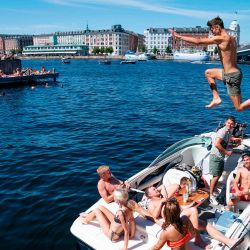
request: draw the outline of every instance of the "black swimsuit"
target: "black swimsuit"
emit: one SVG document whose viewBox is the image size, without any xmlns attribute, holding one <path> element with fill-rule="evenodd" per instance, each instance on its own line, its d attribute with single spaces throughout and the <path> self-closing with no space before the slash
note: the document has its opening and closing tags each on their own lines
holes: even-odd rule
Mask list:
<svg viewBox="0 0 250 250">
<path fill-rule="evenodd" d="M 111 232 L 111 241 L 113 242 L 116 240 L 113 240 L 114 235 L 117 235 L 119 237 L 123 235 L 124 233 L 124 231 L 122 231 L 119 233 L 112 231 Z M 115 217 L 114 215 L 114 220 L 117 224 L 121 224 L 121 222 L 118 214 L 116 213 Z M 121 211 L 125 219 L 125 214 L 123 210 L 119 210 L 117 211 Z"/>
</svg>

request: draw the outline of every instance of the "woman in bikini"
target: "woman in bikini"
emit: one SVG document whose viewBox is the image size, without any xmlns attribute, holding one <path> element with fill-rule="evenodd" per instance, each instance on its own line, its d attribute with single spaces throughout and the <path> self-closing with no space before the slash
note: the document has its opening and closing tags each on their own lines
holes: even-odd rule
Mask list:
<svg viewBox="0 0 250 250">
<path fill-rule="evenodd" d="M 136 229 L 135 221 L 133 215 L 133 211 L 127 206 L 128 200 L 128 194 L 127 190 L 123 189 L 118 189 L 114 191 L 114 200 L 119 206 L 119 208 L 115 215 L 105 207 L 101 205 L 88 214 L 81 213 L 79 217 L 82 223 L 87 224 L 95 218 L 98 220 L 102 229 L 104 234 L 113 242 L 118 240 L 124 234 L 124 245 L 123 250 L 128 250 L 128 242 L 130 237 L 134 237 L 135 233 L 135 227 Z"/>
<path fill-rule="evenodd" d="M 174 199 L 170 199 L 166 201 L 163 212 L 164 218 L 164 222 L 162 226 L 162 231 L 160 235 L 160 238 L 156 244 L 150 249 L 152 250 L 156 250 L 160 249 L 164 246 L 165 242 L 172 250 L 185 250 L 187 242 L 192 239 L 195 235 L 195 230 L 192 224 L 188 218 L 188 217 L 184 216 L 180 217 L 181 210 L 179 205 L 177 201 Z"/>
</svg>

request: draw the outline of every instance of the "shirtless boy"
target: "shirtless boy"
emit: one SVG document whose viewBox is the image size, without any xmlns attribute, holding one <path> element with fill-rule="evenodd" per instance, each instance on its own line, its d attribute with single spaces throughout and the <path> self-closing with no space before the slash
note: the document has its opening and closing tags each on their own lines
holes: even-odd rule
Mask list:
<svg viewBox="0 0 250 250">
<path fill-rule="evenodd" d="M 239 112 L 244 110 L 250 108 L 250 99 L 242 103 L 241 90 L 241 86 L 242 74 L 241 70 L 237 67 L 237 46 L 236 41 L 234 37 L 230 36 L 224 28 L 224 23 L 220 17 L 217 17 L 207 22 L 207 24 L 214 36 L 207 38 L 197 38 L 186 36 L 180 35 L 173 30 L 169 28 L 169 32 L 171 32 L 173 37 L 191 43 L 199 45 L 200 44 L 208 45 L 213 44 L 217 44 L 219 55 L 223 68 L 224 69 L 219 68 L 209 69 L 206 70 L 205 75 L 210 86 L 212 92 L 213 98 L 210 104 L 205 106 L 208 108 L 211 108 L 221 103 L 221 99 L 218 92 L 216 84 L 216 80 L 221 80 L 226 84 L 228 93 L 235 108 Z"/>
</svg>

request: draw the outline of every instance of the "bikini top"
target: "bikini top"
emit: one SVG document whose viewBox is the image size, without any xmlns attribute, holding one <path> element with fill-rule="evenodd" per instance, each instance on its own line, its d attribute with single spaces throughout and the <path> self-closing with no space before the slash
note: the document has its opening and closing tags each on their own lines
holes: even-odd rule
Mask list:
<svg viewBox="0 0 250 250">
<path fill-rule="evenodd" d="M 121 211 L 125 219 L 125 214 L 123 210 L 121 209 L 117 211 L 114 217 L 114 221 L 119 224 L 121 224 L 120 217 L 119 219 L 118 211 Z"/>
<path fill-rule="evenodd" d="M 191 239 L 191 234 L 192 233 L 188 232 L 186 234 L 181 240 L 172 242 L 171 241 L 167 241 L 167 245 L 172 248 L 176 248 L 181 246 L 185 244 L 185 243 Z"/>
</svg>

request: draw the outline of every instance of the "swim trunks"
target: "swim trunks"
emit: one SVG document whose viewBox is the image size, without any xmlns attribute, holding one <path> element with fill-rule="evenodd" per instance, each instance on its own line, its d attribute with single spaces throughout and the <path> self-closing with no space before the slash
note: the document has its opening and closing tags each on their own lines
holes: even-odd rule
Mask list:
<svg viewBox="0 0 250 250">
<path fill-rule="evenodd" d="M 239 199 L 241 201 L 249 201 L 244 197 L 246 196 L 240 196 Z M 232 187 L 231 193 L 236 193 L 236 190 L 233 188 Z M 244 188 L 243 187 L 239 187 L 240 192 L 241 191 L 244 191 Z"/>
<path fill-rule="evenodd" d="M 224 169 L 224 160 L 223 158 L 219 158 L 218 156 L 211 154 L 209 160 L 209 173 L 213 176 L 220 176 L 222 173 Z"/>
<path fill-rule="evenodd" d="M 241 89 L 240 87 L 242 78 L 242 74 L 241 70 L 239 70 L 235 72 L 229 73 L 225 73 L 223 69 L 222 74 L 222 79 L 225 84 L 226 84 L 227 88 L 228 95 L 233 96 L 237 96 L 241 95 Z"/>
</svg>

